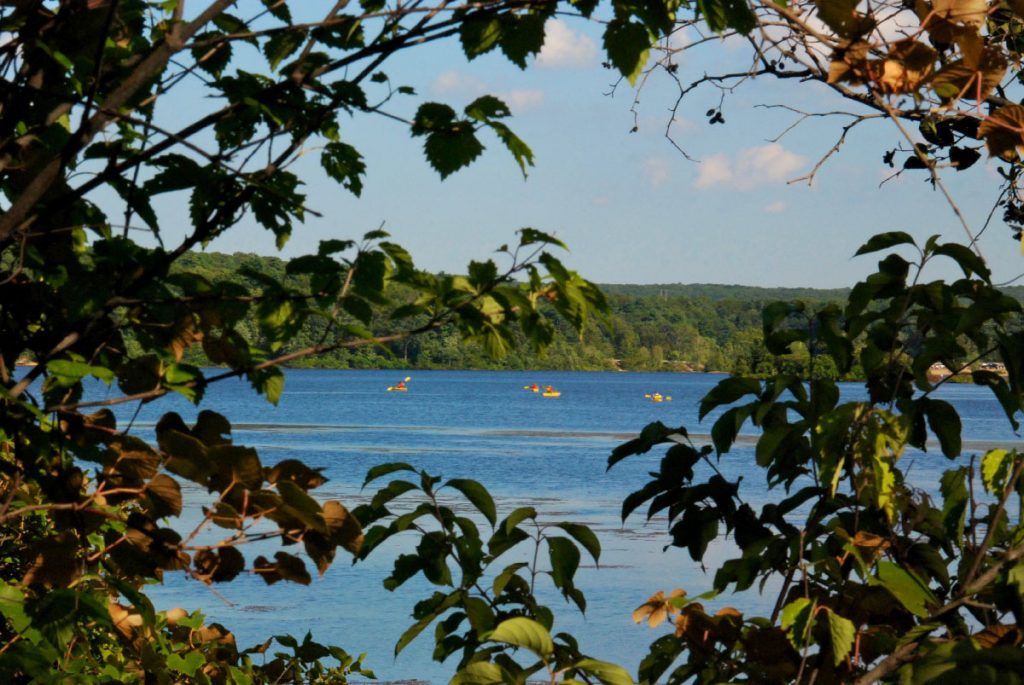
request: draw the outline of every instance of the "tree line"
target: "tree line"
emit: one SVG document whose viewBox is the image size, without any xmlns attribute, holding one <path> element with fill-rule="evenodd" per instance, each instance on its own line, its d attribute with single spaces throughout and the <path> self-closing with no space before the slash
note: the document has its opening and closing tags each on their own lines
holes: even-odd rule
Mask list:
<svg viewBox="0 0 1024 685">
<path fill-rule="evenodd" d="M 709 284 L 668 284 L 662 285 L 602 284 L 610 308 L 606 315 L 589 321 L 580 336 L 565 322 L 556 323 L 553 344 L 541 351 L 522 343 L 497 360 L 479 344 L 467 342 L 455 327 L 447 326 L 421 336 L 355 349 L 339 349 L 317 357 L 300 360 L 293 365 L 326 368 L 534 369 L 553 370 L 703 371 L 750 373 L 770 373 L 782 365 L 802 369 L 808 363 L 807 354 L 770 355 L 764 352 L 762 334 L 762 308 L 771 301 L 799 299 L 815 306 L 843 300 L 847 289 L 773 288 Z M 282 279 L 297 288 L 309 288 L 308 276 L 287 274 L 286 262 L 276 257 L 242 253 L 190 252 L 181 258 L 174 269 L 201 275 L 213 281 L 230 280 L 257 294 L 263 290 L 261 278 Z M 309 319 L 282 348 L 282 353 L 316 344 L 324 335 L 325 325 L 318 319 Z M 254 311 L 238 323 L 237 330 L 253 344 L 263 343 Z M 198 346 L 190 351 L 192 363 L 209 363 Z M 387 329 L 386 320 L 378 323 Z"/>
</svg>

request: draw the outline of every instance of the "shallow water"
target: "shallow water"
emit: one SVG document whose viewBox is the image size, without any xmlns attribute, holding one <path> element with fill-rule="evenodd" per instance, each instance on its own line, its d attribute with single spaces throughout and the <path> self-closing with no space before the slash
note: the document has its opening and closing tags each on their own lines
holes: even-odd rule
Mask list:
<svg viewBox="0 0 1024 685">
<path fill-rule="evenodd" d="M 698 400 L 723 377 L 718 375 L 621 373 L 290 370 L 279 408 L 256 396 L 244 381 L 227 381 L 210 387 L 202 406 L 223 413 L 234 422 L 234 442 L 256 447 L 266 465 L 290 457 L 322 469 L 330 480 L 314 493 L 321 499 L 339 499 L 351 508 L 366 500 L 373 489 L 359 490 L 368 468 L 381 462 L 404 461 L 446 478 L 473 478 L 485 484 L 496 498 L 500 517 L 519 505 L 535 506 L 546 521 L 574 521 L 592 525 L 602 541 L 601 568 L 582 568 L 576 579 L 590 605 L 585 618 L 552 592 L 543 593 L 557 616 L 555 630 L 570 630 L 580 639 L 581 647 L 595 657 L 617 661 L 634 670 L 648 643 L 661 633 L 632 623 L 630 612 L 655 591 L 683 587 L 693 595 L 709 589 L 711 579 L 680 549 L 665 550 L 664 520 L 646 524 L 634 515 L 624 526 L 619 518 L 621 499 L 647 481 L 646 472 L 655 468 L 662 452 L 627 459 L 608 473 L 605 468 L 609 451 L 652 420 L 688 427 L 698 444 L 713 420 L 697 423 Z M 431 662 L 432 633 L 429 629 L 395 659 L 392 646 L 408 625 L 413 604 L 434 591 L 427 583 L 413 580 L 392 594 L 381 586 L 404 542 L 399 540 L 376 551 L 367 562 L 351 566 L 342 552 L 329 572 L 308 587 L 282 583 L 267 587 L 259 578 L 244 576 L 214 592 L 175 573 L 151 591 L 160 608 L 198 608 L 236 632 L 240 646 L 249 646 L 273 634 L 311 632 L 320 641 L 340 645 L 351 653 L 369 652 L 366 662 L 382 679 L 417 679 L 446 683 L 453 666 Z M 957 385 L 943 387 L 940 396 L 954 403 L 963 418 L 966 449 L 979 451 L 1016 440 L 996 402 L 984 388 Z M 147 436 L 163 411 L 178 410 L 189 421 L 199 411 L 179 397 L 143 406 L 133 425 Z M 914 479 L 927 489 L 937 489 L 938 477 L 950 463 L 934 450 L 914 456 Z M 746 436 L 719 463 L 723 474 L 731 480 L 742 476 L 752 458 L 753 436 Z M 734 605 L 746 612 L 770 612 L 774 597 L 753 592 L 718 598 L 713 605 Z M 742 485 L 745 498 L 755 505 L 784 495 L 767 491 L 749 475 Z M 563 392 L 560 398 L 544 398 L 523 388 L 532 383 L 551 384 Z M 184 518 L 197 522 L 204 493 L 186 487 L 191 506 Z M 726 544 L 713 545 L 705 561 L 711 571 L 730 552 Z M 407 393 L 386 392 L 386 388 L 407 375 L 412 376 Z M 655 392 L 672 396 L 672 402 L 653 403 L 643 395 Z M 126 423 L 136 407 L 121 406 L 117 414 Z M 857 385 L 844 387 L 847 398 L 860 394 Z M 92 397 L 101 398 L 106 392 L 94 387 Z"/>
</svg>

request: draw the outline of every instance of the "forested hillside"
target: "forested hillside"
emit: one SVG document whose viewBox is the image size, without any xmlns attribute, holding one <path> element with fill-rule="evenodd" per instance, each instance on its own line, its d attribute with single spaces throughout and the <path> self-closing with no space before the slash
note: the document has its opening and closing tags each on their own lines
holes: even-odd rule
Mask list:
<svg viewBox="0 0 1024 685">
<path fill-rule="evenodd" d="M 566 369 L 571 370 L 705 370 L 751 372 L 767 372 L 787 359 L 769 358 L 761 345 L 761 310 L 766 303 L 785 299 L 822 304 L 844 298 L 847 291 L 800 288 L 759 288 L 744 286 L 704 284 L 631 285 L 615 284 L 603 286 L 612 309 L 607 319 L 590 323 L 581 341 L 567 326 L 558 331 L 553 344 L 541 355 L 523 345 L 498 361 L 488 357 L 478 346 L 464 344 L 456 330 L 443 330 L 383 346 L 338 351 L 308 360 L 310 364 L 335 367 Z M 251 254 L 189 253 L 179 261 L 177 268 L 215 280 L 235 280 L 255 294 L 262 290 L 261 275 L 290 281 L 300 287 L 303 276 L 287 276 L 284 260 Z M 311 318 L 286 346 L 285 352 L 320 342 L 325 328 Z M 236 329 L 255 343 L 258 329 L 255 321 L 245 320 Z M 801 363 L 798 354 L 787 361 Z"/>
</svg>

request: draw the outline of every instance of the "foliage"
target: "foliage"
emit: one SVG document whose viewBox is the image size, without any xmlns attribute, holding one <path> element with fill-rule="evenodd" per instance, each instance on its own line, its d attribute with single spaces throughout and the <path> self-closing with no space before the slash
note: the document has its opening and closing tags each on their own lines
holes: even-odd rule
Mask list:
<svg viewBox="0 0 1024 685">
<path fill-rule="evenodd" d="M 229 630 L 182 611 L 156 612 L 144 592 L 147 583 L 178 571 L 212 585 L 252 572 L 267 582 L 311 582 L 311 566 L 323 574 L 341 549 L 357 555 L 364 541 L 363 524 L 341 503 L 311 496 L 323 475 L 295 460 L 266 465 L 255 450 L 232 441 L 230 418 L 203 410 L 191 425 L 172 412 L 161 417 L 151 441 L 108 409 L 115 404 L 151 402 L 174 392 L 199 405 L 209 384 L 240 376 L 275 404 L 285 384 L 281 364 L 334 350 L 372 347 L 443 327 L 499 356 L 519 339 L 542 347 L 551 342 L 555 318 L 578 330 L 606 304 L 600 292 L 550 253 L 562 245 L 544 232 L 525 227 L 496 260 L 472 261 L 463 276 L 426 274 L 381 230 L 323 241 L 316 253 L 292 259 L 274 276 L 243 262 L 230 277 L 213 277 L 189 266 L 188 254 L 250 217 L 282 245 L 312 209 L 292 164 L 308 150 L 318 151 L 322 172 L 355 196 L 360 194 L 367 166 L 343 123 L 348 116 L 393 116 L 388 103 L 415 95 L 380 71 L 393 56 L 420 45 L 458 36 L 468 59 L 497 49 L 521 67 L 542 47 L 545 21 L 562 7 L 590 17 L 597 3 L 493 2 L 436 7 L 368 0 L 356 4 L 213 0 L 202 6 L 134 0 L 20 0 L 0 5 L 0 332 L 0 544 L 4 561 L 0 589 L 0 678 L 7 682 L 341 682 L 367 670 L 341 649 L 283 635 L 253 650 L 239 651 Z M 444 177 L 471 163 L 492 139 L 507 149 L 524 173 L 534 161 L 529 147 L 507 126 L 508 107 L 485 95 L 458 112 L 444 103 L 423 102 L 406 127 L 422 141 L 426 162 Z M 608 7 L 629 35 L 609 34 L 608 47 L 624 74 L 637 71 L 639 52 L 669 28 L 672 13 L 614 0 Z M 183 480 L 207 490 L 201 522 L 194 530 L 180 530 Z M 84 398 L 83 381 L 91 377 L 115 389 L 109 399 Z M 308 321 L 317 321 L 318 337 L 300 348 L 285 348 Z M 172 202 L 188 209 L 183 225 L 172 226 L 161 210 Z M 189 88 L 201 89 L 204 103 L 187 119 Z M 191 363 L 194 348 L 219 368 L 211 372 Z M 13 367 L 23 357 L 38 363 L 22 373 Z M 253 559 L 241 545 L 261 541 Z M 571 590 L 569 570 L 558 581 Z"/>
<path fill-rule="evenodd" d="M 819 83 L 838 96 L 841 107 L 807 111 L 791 99 L 765 104 L 793 114 L 795 127 L 810 120 L 829 118 L 839 122 L 837 141 L 802 179 L 811 183 L 829 159 L 841 149 L 854 129 L 872 122 L 895 123 L 902 142 L 879 155 L 894 175 L 923 172 L 950 204 L 972 250 L 977 232 L 966 222 L 946 190 L 941 173 L 948 170 L 958 173 L 971 169 L 985 153 L 1006 163 L 993 185 L 994 210 L 1000 210 L 1015 240 L 1020 241 L 1024 217 L 1020 187 L 1023 106 L 1019 71 L 1024 43 L 1024 6 L 1016 0 L 881 0 L 870 4 L 845 0 L 793 0 L 786 2 L 701 2 L 697 13 L 679 19 L 674 31 L 708 37 L 705 24 L 725 36 L 738 36 L 749 49 L 749 67 L 685 77 L 682 70 L 693 51 L 714 49 L 715 40 L 666 41 L 643 74 L 643 87 L 653 87 L 658 73 L 680 93 L 673 114 L 702 89 L 709 89 L 718 103 L 707 112 L 709 124 L 724 124 L 731 96 L 756 77 Z"/>
<path fill-rule="evenodd" d="M 444 326 L 424 334 L 371 347 L 338 349 L 289 363 L 327 368 L 479 368 L 591 370 L 618 368 L 629 370 L 716 370 L 765 373 L 781 365 L 803 374 L 808 360 L 792 355 L 765 355 L 761 342 L 761 308 L 777 299 L 802 299 L 815 308 L 845 298 L 846 291 L 676 284 L 664 286 L 599 286 L 608 296 L 609 311 L 601 319 L 588 322 L 580 336 L 565 320 L 555 320 L 551 345 L 541 351 L 531 348 L 520 334 L 510 351 L 499 359 L 487 354 L 480 345 L 468 344 L 455 326 Z M 266 277 L 282 281 L 291 289 L 309 289 L 309 275 L 287 272 L 283 259 L 254 255 L 189 252 L 181 257 L 172 270 L 198 274 L 209 280 L 227 280 L 245 287 L 250 294 L 261 294 Z M 285 354 L 313 346 L 324 336 L 326 321 L 308 317 L 280 348 Z M 251 345 L 265 345 L 254 313 L 238 321 L 234 327 Z M 401 333 L 403 322 L 377 317 L 374 328 L 384 334 Z M 210 363 L 197 346 L 185 354 L 185 361 L 199 367 Z M 414 302 L 417 292 L 395 283 L 394 299 L 405 302 Z M 820 373 L 824 367 L 820 358 L 814 369 Z M 260 280 L 244 275 L 260 273 Z M 427 322 L 421 315 L 416 324 Z"/>
<path fill-rule="evenodd" d="M 177 393 L 199 405 L 208 384 L 240 375 L 274 403 L 285 381 L 280 365 L 319 354 L 391 343 L 446 326 L 497 356 L 521 341 L 552 344 L 557 320 L 579 333 L 607 305 L 599 290 L 554 258 L 555 238 L 527 227 L 497 261 L 471 262 L 463 276 L 425 274 L 383 231 L 322 242 L 317 253 L 290 260 L 277 276 L 242 263 L 231 277 L 211 277 L 189 266 L 187 255 L 250 216 L 282 245 L 311 209 L 290 164 L 307 148 L 316 147 L 324 173 L 358 196 L 367 166 L 338 118 L 388 113 L 389 101 L 414 95 L 380 69 L 392 56 L 419 45 L 457 36 L 468 59 L 496 50 L 521 67 L 542 47 L 545 21 L 561 10 L 594 17 L 598 2 L 497 1 L 462 5 L 335 3 L 313 22 L 294 20 L 309 3 L 212 1 L 191 17 L 182 2 L 17 0 L 0 6 L 0 99 L 0 395 L 0 677 L 9 682 L 341 682 L 370 672 L 340 648 L 283 635 L 241 652 L 228 629 L 180 609 L 155 612 L 144 586 L 172 571 L 213 584 L 253 572 L 268 582 L 311 582 L 310 563 L 323 574 L 341 549 L 361 559 L 393 535 L 418 535 L 415 552 L 399 556 L 385 586 L 393 589 L 419 574 L 439 589 L 414 607 L 413 621 L 396 650 L 434 624 L 436 659 L 455 659 L 455 683 L 632 682 L 624 668 L 587 656 L 534 593 L 544 575 L 568 602 L 587 608 L 574 577 L 585 552 L 598 561 L 601 547 L 590 530 L 573 522 L 542 522 L 527 508 L 502 518 L 484 486 L 466 479 L 441 480 L 402 463 L 376 467 L 366 481 L 390 478 L 368 505 L 350 511 L 340 502 L 315 500 L 323 475 L 296 460 L 264 465 L 255 449 L 233 443 L 229 418 L 203 410 L 190 425 L 173 412 L 162 417 L 150 442 L 107 408 Z M 640 680 L 791 682 L 1013 682 L 1021 672 L 1024 566 L 1020 505 L 1024 459 L 1014 450 L 991 450 L 977 464 L 952 461 L 937 497 L 914 487 L 900 458 L 934 436 L 947 459 L 961 458 L 960 420 L 926 375 L 933 361 L 958 370 L 990 355 L 1005 362 L 1007 374 L 975 373 L 972 380 L 991 389 L 1015 428 L 1024 390 L 1018 302 L 995 287 L 977 248 L 893 233 L 873 237 L 861 252 L 917 249 L 916 263 L 894 252 L 838 306 L 770 305 L 762 313 L 764 356 L 750 361 L 756 375 L 724 379 L 703 401 L 701 415 L 720 410 L 709 446 L 693 446 L 685 429 L 654 424 L 612 454 L 609 465 L 668 444 L 653 480 L 625 500 L 624 518 L 640 507 L 668 518 L 671 541 L 700 561 L 723 528 L 739 550 L 714 573 L 714 590 L 778 587 L 778 602 L 768 618 L 724 608 L 712 615 L 683 592 L 654 594 L 634 616 L 655 626 L 672 616 L 674 631 L 658 638 L 640 665 Z M 1004 210 L 1016 226 L 1020 106 L 1009 97 L 1019 59 L 1020 6 L 967 0 L 903 3 L 798 2 L 749 4 L 744 0 L 638 3 L 613 0 L 601 9 L 608 64 L 632 84 L 642 77 L 652 44 L 680 24 L 751 35 L 761 73 L 820 80 L 891 119 L 918 121 L 928 146 L 909 138 L 906 168 L 925 168 L 938 187 L 940 162 L 965 170 L 986 149 L 1006 162 Z M 486 140 L 497 140 L 525 173 L 533 153 L 507 126 L 508 107 L 487 95 L 459 111 L 443 103 L 422 103 L 407 125 L 442 178 L 478 159 Z M 747 423 L 760 431 L 755 458 L 767 485 L 787 495 L 757 508 L 715 470 Z M 171 130 L 165 108 L 190 78 L 202 83 L 211 109 Z M 198 528 L 178 531 L 183 480 L 207 490 Z M 866 379 L 867 400 L 841 399 L 832 377 L 858 368 Z M 928 262 L 951 258 L 965 275 L 952 283 L 921 280 Z M 161 223 L 159 197 L 188 207 L 188 223 L 177 231 Z M 911 17 L 912 36 L 893 41 L 881 30 L 888 12 Z M 112 400 L 84 399 L 86 377 L 118 388 Z M 319 321 L 319 337 L 298 349 L 288 348 L 307 322 Z M 238 548 L 256 540 L 283 547 L 248 559 Z M 186 356 L 196 347 L 221 370 L 203 371 Z M 142 247 L 131 231 L 142 228 L 160 247 Z M 39 363 L 22 374 L 12 368 L 25 355 Z M 476 513 L 462 517 L 451 498 L 465 499 Z"/>
<path fill-rule="evenodd" d="M 765 380 L 736 376 L 723 380 L 701 400 L 700 417 L 720 411 L 711 429 L 712 445 L 694 446 L 685 428 L 653 424 L 611 454 L 608 467 L 662 445 L 669 446 L 650 482 L 624 500 L 623 520 L 645 505 L 647 518 L 667 514 L 671 544 L 688 550 L 694 561 L 703 562 L 712 542 L 724 532 L 736 545 L 736 555 L 720 564 L 713 577 L 713 593 L 747 591 L 756 585 L 778 595 L 771 616 L 753 617 L 727 607 L 712 615 L 683 592 L 654 596 L 635 616 L 655 626 L 671 615 L 674 631 L 656 640 L 640 666 L 640 680 L 707 683 L 740 680 L 763 682 L 1014 682 L 1020 673 L 1024 590 L 1019 581 L 1023 556 L 1024 457 L 1015 450 L 991 449 L 979 461 L 963 459 L 960 419 L 951 405 L 938 398 L 926 371 L 938 360 L 955 370 L 970 365 L 978 350 L 1001 355 L 1009 375 L 975 371 L 973 382 L 990 387 L 1015 429 L 1024 398 L 1024 351 L 1009 324 L 1020 320 L 1021 304 L 993 287 L 986 267 L 969 249 L 932 239 L 920 248 L 913 264 L 893 252 L 881 259 L 878 271 L 854 287 L 844 307 L 821 310 L 810 328 L 787 326 L 785 315 L 795 306 L 782 303 L 765 309 L 765 339 L 768 349 L 821 342 L 843 372 L 858 360 L 866 375 L 864 401 L 841 397 L 835 382 L 777 375 Z M 759 507 L 748 499 L 751 482 L 729 482 L 718 471 L 747 423 L 759 431 L 754 458 L 764 481 L 752 487 L 785 491 Z M 951 462 L 936 493 L 914 486 L 905 457 L 910 451 L 936 448 Z M 950 283 L 922 279 L 926 264 L 947 257 L 961 269 L 964 277 Z M 905 233 L 875 235 L 859 252 L 870 253 L 913 242 Z"/>
<path fill-rule="evenodd" d="M 540 675 L 553 680 L 557 673 L 567 678 L 576 672 L 600 677 L 613 672 L 628 680 L 628 674 L 620 667 L 584 656 L 572 635 L 561 633 L 551 636 L 555 615 L 534 594 L 538 580 L 546 575 L 562 596 L 585 612 L 587 600 L 573 582 L 584 551 L 598 564 L 601 550 L 597 537 L 585 526 L 570 522 L 541 522 L 532 506 L 515 509 L 498 522 L 495 502 L 480 482 L 454 478 L 441 484 L 439 478 L 404 463 L 389 463 L 372 468 L 364 485 L 393 474 L 419 476 L 418 481 L 394 477 L 354 514 L 369 527 L 360 554 L 363 558 L 394 535 L 411 534 L 418 538 L 413 552 L 399 555 L 384 586 L 393 591 L 418 574 L 439 589 L 416 605 L 412 615 L 415 621 L 401 636 L 395 648 L 396 654 L 436 622 L 434 660 L 443 661 L 458 655 L 457 670 L 453 683 L 522 682 Z M 445 490 L 466 499 L 477 514 L 473 518 L 459 515 Z M 513 658 L 517 648 L 532 653 L 524 665 Z M 401 497 L 404 514 L 389 510 Z M 482 535 L 477 523 L 486 523 L 491 534 Z M 547 559 L 547 566 L 542 568 L 540 559 Z"/>
</svg>

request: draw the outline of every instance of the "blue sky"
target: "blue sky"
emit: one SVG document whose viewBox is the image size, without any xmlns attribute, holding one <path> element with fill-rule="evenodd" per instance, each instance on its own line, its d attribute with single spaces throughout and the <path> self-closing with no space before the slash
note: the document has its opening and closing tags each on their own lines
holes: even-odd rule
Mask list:
<svg viewBox="0 0 1024 685">
<path fill-rule="evenodd" d="M 641 92 L 637 132 L 632 134 L 634 90 L 623 82 L 609 95 L 615 74 L 601 67 L 600 26 L 566 18 L 549 24 L 544 52 L 523 72 L 495 54 L 467 63 L 456 42 L 415 48 L 385 67 L 394 84 L 414 86 L 418 94 L 394 103 L 393 112 L 409 117 L 423 100 L 440 100 L 460 109 L 481 94 L 492 93 L 508 101 L 515 115 L 510 125 L 535 150 L 536 164 L 525 181 L 513 159 L 494 139 L 485 139 L 488 149 L 478 162 L 442 182 L 422 158 L 421 143 L 400 124 L 381 117 L 342 119 L 342 137 L 360 149 L 369 165 L 363 195 L 357 198 L 323 178 L 314 153 L 302 158 L 296 167 L 305 182 L 311 208 L 324 214 L 299 228 L 281 256 L 311 253 L 320 239 L 357 236 L 382 224 L 427 269 L 459 272 L 469 259 L 483 259 L 525 225 L 554 233 L 570 245 L 566 263 L 594 281 L 644 283 L 699 282 L 772 286 L 847 287 L 875 267 L 872 257 L 851 259 L 857 247 L 875 232 L 904 229 L 922 240 L 935 233 L 962 242 L 965 233 L 939 193 L 932 189 L 921 171 L 879 185 L 891 171 L 882 164 L 882 153 L 901 141 L 895 127 L 885 122 L 866 123 L 854 130 L 843 150 L 826 164 L 812 185 L 786 182 L 806 173 L 837 139 L 842 120 L 812 120 L 772 143 L 796 118 L 792 113 L 757 106 L 780 103 L 815 112 L 848 108 L 819 84 L 786 83 L 766 78 L 745 84 L 725 102 L 725 125 L 707 125 L 705 111 L 718 103 L 717 91 L 698 92 L 684 102 L 673 128 L 677 142 L 698 162 L 685 159 L 663 136 L 677 88 L 663 73 L 654 74 Z M 951 170 L 943 174 L 975 231 L 984 223 L 996 190 L 995 164 L 981 163 L 958 176 Z M 686 82 L 707 72 L 743 66 L 746 55 L 739 41 L 724 41 L 680 58 L 679 76 Z M 1019 250 L 1000 221 L 995 221 L 980 243 L 999 280 L 1015 278 L 1024 268 Z M 250 224 L 212 243 L 210 250 L 275 253 L 272 236 Z M 954 273 L 938 270 L 933 279 Z"/>
</svg>

